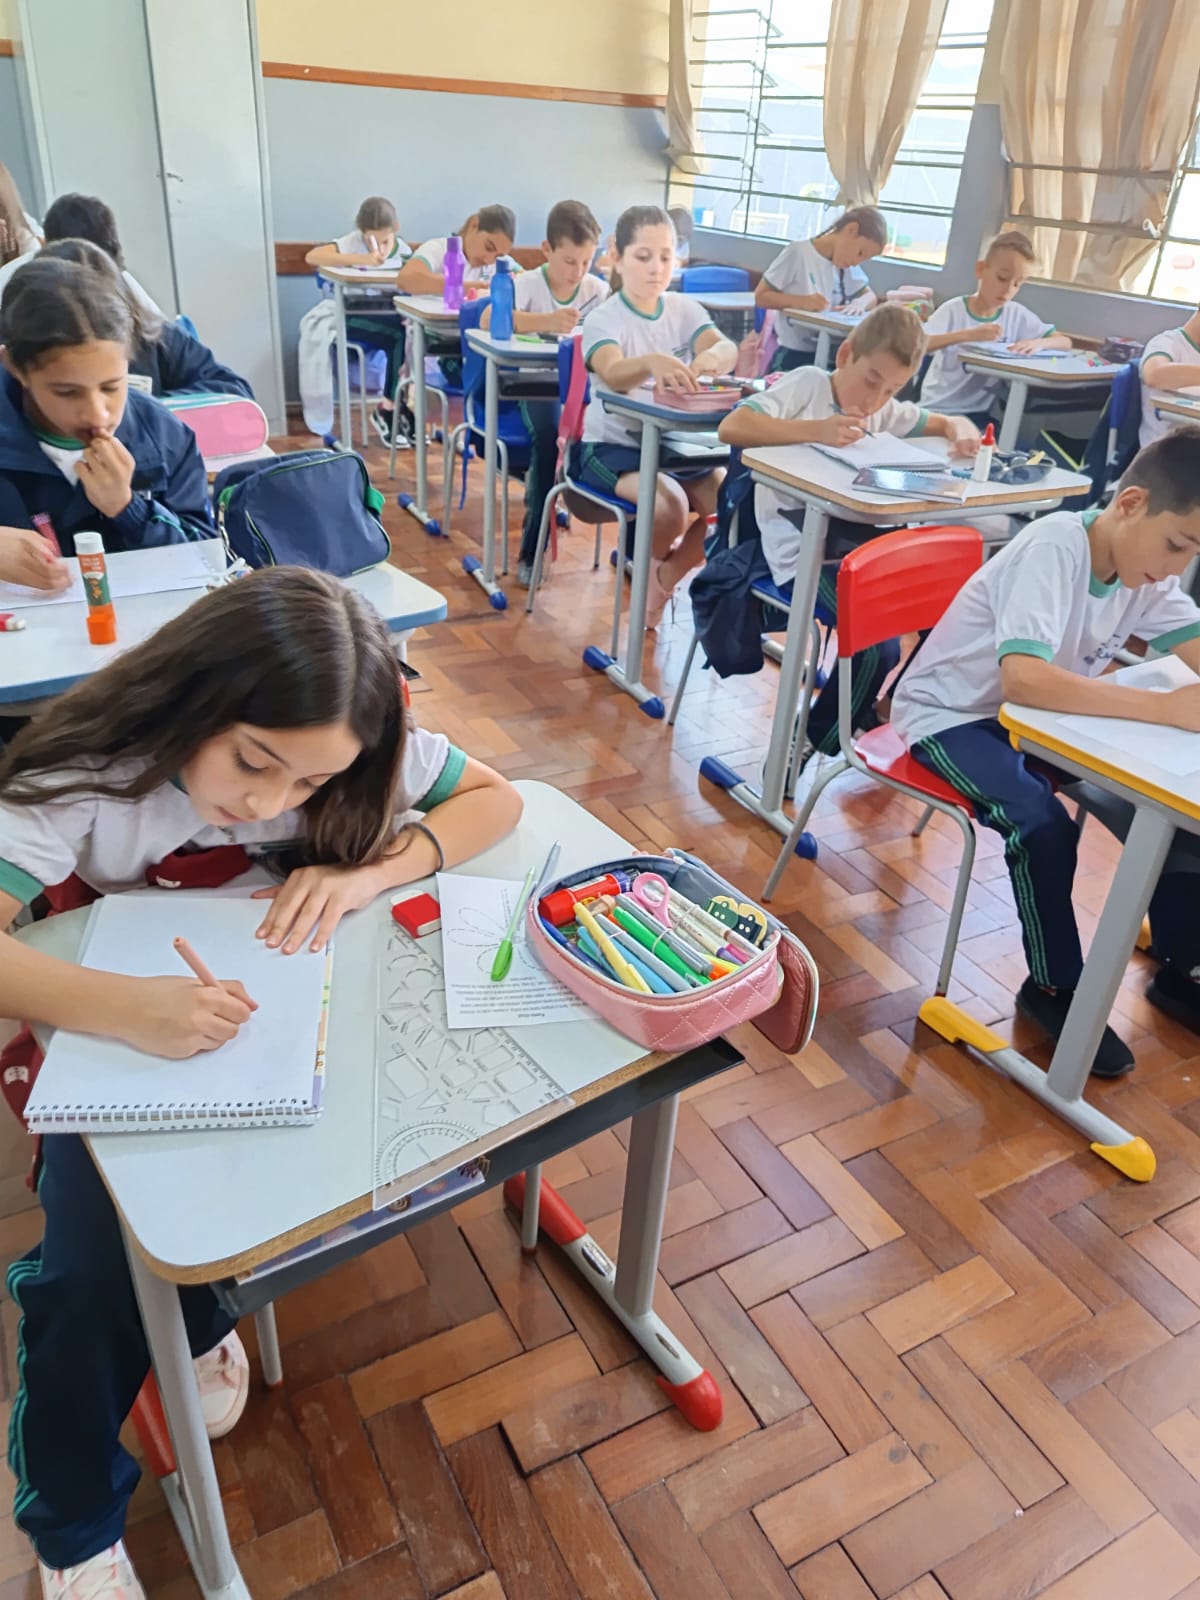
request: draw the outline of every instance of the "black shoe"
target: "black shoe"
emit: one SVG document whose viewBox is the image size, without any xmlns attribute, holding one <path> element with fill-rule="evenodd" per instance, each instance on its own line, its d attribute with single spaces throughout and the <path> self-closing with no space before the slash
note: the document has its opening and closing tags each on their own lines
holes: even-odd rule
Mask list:
<svg viewBox="0 0 1200 1600">
<path fill-rule="evenodd" d="M 1146 990 L 1146 997 L 1157 1009 L 1200 1034 L 1200 984 L 1192 978 L 1187 970 L 1178 964 L 1167 961 L 1162 964 Z"/>
<path fill-rule="evenodd" d="M 1048 991 L 1027 977 L 1019 990 L 1016 1003 L 1018 1011 L 1035 1022 L 1056 1042 L 1062 1033 L 1074 994 L 1074 990 L 1062 989 Z M 1130 1047 L 1106 1024 L 1091 1070 L 1091 1075 L 1105 1079 L 1118 1078 L 1133 1070 L 1135 1063 Z"/>
</svg>

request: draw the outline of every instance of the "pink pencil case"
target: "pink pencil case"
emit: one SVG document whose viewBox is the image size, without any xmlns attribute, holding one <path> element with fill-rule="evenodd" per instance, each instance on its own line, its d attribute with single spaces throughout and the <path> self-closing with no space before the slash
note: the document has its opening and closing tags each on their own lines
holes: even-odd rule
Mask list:
<svg viewBox="0 0 1200 1600">
<path fill-rule="evenodd" d="M 266 444 L 269 430 L 265 414 L 256 402 L 243 396 L 198 393 L 172 395 L 162 402 L 194 432 L 202 456 L 207 460 L 233 455 L 249 454 Z"/>
<path fill-rule="evenodd" d="M 762 910 L 769 931 L 763 948 L 734 971 L 698 989 L 667 995 L 637 993 L 583 963 L 548 936 L 538 916 L 538 902 L 558 889 L 595 881 L 609 873 L 657 873 L 682 895 L 702 908 L 715 896 L 726 895 L 741 903 L 747 898 L 698 859 L 676 849 L 663 856 L 637 855 L 596 865 L 541 886 L 526 910 L 528 942 L 546 968 L 620 1033 L 652 1050 L 680 1052 L 715 1039 L 736 1025 L 749 1021 L 784 1053 L 793 1054 L 807 1045 L 815 1022 L 819 985 L 816 964 L 806 948 L 783 924 Z"/>
</svg>

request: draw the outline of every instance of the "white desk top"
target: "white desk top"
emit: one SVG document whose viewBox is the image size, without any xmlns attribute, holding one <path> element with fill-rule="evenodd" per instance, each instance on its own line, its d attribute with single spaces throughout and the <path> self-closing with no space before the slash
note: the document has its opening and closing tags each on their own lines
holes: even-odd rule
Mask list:
<svg viewBox="0 0 1200 1600">
<path fill-rule="evenodd" d="M 1063 497 L 1090 488 L 1090 479 L 1056 468 L 1037 484 L 1022 486 L 967 483 L 967 498 L 961 505 L 940 501 L 907 499 L 860 490 L 852 485 L 857 468 L 833 459 L 808 445 L 787 445 L 744 450 L 742 460 L 755 476 L 770 480 L 772 485 L 826 505 L 843 515 L 876 523 L 907 522 L 918 516 L 941 522 L 961 520 L 978 511 L 1019 510 L 1034 505 L 1059 502 Z M 920 439 L 920 447 L 950 459 L 948 442 L 939 438 Z"/>
<path fill-rule="evenodd" d="M 1005 703 L 1000 710 L 1000 722 L 1020 737 L 1083 768 L 1102 785 L 1122 791 L 1131 799 L 1143 796 L 1178 814 L 1188 830 L 1200 832 L 1200 773 L 1181 775 L 1145 759 L 1144 751 L 1139 750 L 1135 767 L 1123 765 L 1120 748 L 1075 726 L 1063 726 L 1067 714 Z M 1196 677 L 1184 663 L 1171 655 L 1150 660 L 1120 671 L 1120 681 L 1134 686 L 1147 677 L 1179 687 L 1196 684 Z M 1156 728 L 1153 732 L 1165 742 L 1172 741 L 1173 729 Z"/>
<path fill-rule="evenodd" d="M 73 684 L 92 675 L 124 650 L 141 642 L 196 601 L 204 591 L 192 587 L 114 599 L 119 642 L 108 646 L 93 646 L 87 638 L 84 601 L 22 608 L 25 631 L 0 636 L 0 704 L 9 707 L 62 693 Z M 443 619 L 447 610 L 445 596 L 386 562 L 345 580 L 379 610 L 392 632 L 402 632 Z M 219 539 L 201 542 L 217 571 L 224 569 L 224 549 Z M 114 559 L 134 564 L 158 559 L 158 550 L 118 553 Z"/>
<path fill-rule="evenodd" d="M 714 311 L 720 310 L 744 312 L 754 311 L 756 304 L 754 290 L 728 291 L 684 291 L 689 297 L 697 300 L 707 309 Z"/>
<path fill-rule="evenodd" d="M 486 359 L 495 360 L 503 364 L 522 365 L 553 365 L 557 363 L 559 339 L 543 339 L 537 336 L 502 340 L 494 338 L 487 329 L 468 329 L 466 336 L 468 344 Z"/>
<path fill-rule="evenodd" d="M 238 1257 L 261 1256 L 263 1246 L 307 1225 L 306 1239 L 325 1230 L 333 1213 L 359 1214 L 371 1206 L 375 1103 L 374 1038 L 378 999 L 377 959 L 391 907 L 387 896 L 346 920 L 336 939 L 323 1114 L 313 1127 L 215 1132 L 107 1135 L 91 1139 L 92 1153 L 117 1204 L 146 1255 L 169 1276 L 197 1282 L 231 1274 Z M 525 802 L 524 816 L 512 836 L 457 870 L 516 879 L 545 860 L 548 840 L 561 840 L 561 873 L 626 853 L 628 844 L 568 797 L 542 782 L 517 783 Z M 552 1071 L 555 1056 L 588 1054 L 598 1079 L 644 1058 L 644 1051 L 599 1020 L 513 1029 L 513 1038 Z M 51 953 L 70 960 L 77 952 L 88 912 L 66 914 L 35 925 L 20 937 Z M 411 887 L 436 891 L 433 879 Z"/>
<path fill-rule="evenodd" d="M 814 311 L 798 308 L 788 308 L 782 311 L 782 316 L 791 321 L 845 336 L 861 323 L 867 314 L 867 310 L 852 313 L 836 309 L 829 309 L 822 311 Z"/>
<path fill-rule="evenodd" d="M 690 411 L 677 407 L 653 402 L 653 385 L 644 385 L 629 393 L 602 392 L 601 397 L 605 409 L 623 413 L 639 419 L 647 417 L 668 425 L 667 431 L 714 432 L 729 413 L 728 407 L 710 412 Z"/>
<path fill-rule="evenodd" d="M 428 295 L 406 295 L 398 294 L 393 297 L 393 304 L 399 313 L 428 325 L 457 326 L 459 321 L 459 311 L 447 310 L 440 296 Z"/>
<path fill-rule="evenodd" d="M 394 265 L 383 265 L 375 267 L 348 267 L 323 266 L 316 269 L 320 277 L 334 283 L 355 284 L 366 286 L 394 283 L 401 269 L 409 257 L 398 257 Z"/>
<path fill-rule="evenodd" d="M 1160 413 L 1188 419 L 1200 424 L 1200 390 L 1193 390 L 1172 392 L 1152 390 L 1143 392 L 1143 407 L 1152 407 Z"/>
<path fill-rule="evenodd" d="M 962 350 L 961 357 L 964 367 L 1038 386 L 1093 384 L 1111 383 L 1121 366 L 1100 361 L 1098 357 L 1085 351 L 1066 350 L 1055 356 L 1043 356 L 1024 361 L 1013 357 L 992 356 L 979 351 Z"/>
</svg>

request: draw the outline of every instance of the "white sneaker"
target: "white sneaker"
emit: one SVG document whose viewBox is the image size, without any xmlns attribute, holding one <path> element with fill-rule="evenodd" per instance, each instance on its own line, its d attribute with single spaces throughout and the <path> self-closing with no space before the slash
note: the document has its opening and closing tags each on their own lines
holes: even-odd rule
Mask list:
<svg viewBox="0 0 1200 1600">
<path fill-rule="evenodd" d="M 106 1550 L 81 1563 L 64 1570 L 54 1570 L 39 1561 L 39 1569 L 44 1600 L 146 1600 L 146 1594 L 131 1565 L 122 1542 L 118 1542 Z"/>
<path fill-rule="evenodd" d="M 228 1434 L 240 1419 L 246 1406 L 249 1390 L 249 1362 L 243 1345 L 236 1331 L 230 1333 L 214 1350 L 194 1360 L 194 1367 L 199 1387 L 201 1404 L 209 1440 L 217 1440 Z"/>
</svg>

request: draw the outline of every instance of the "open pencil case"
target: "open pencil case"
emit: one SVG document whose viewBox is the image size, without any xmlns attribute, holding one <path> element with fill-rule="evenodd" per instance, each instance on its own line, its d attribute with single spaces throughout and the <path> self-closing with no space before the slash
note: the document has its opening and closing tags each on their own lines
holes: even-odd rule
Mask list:
<svg viewBox="0 0 1200 1600">
<path fill-rule="evenodd" d="M 624 1036 L 657 1051 L 679 1052 L 713 1040 L 738 1024 L 751 1021 L 770 1042 L 789 1055 L 807 1045 L 815 1020 L 819 982 L 815 962 L 803 944 L 777 919 L 755 905 L 767 928 L 764 944 L 731 972 L 699 987 L 671 994 L 639 993 L 587 964 L 545 932 L 538 908 L 555 891 L 590 883 L 611 874 L 658 874 L 676 891 L 702 908 L 719 895 L 745 904 L 745 896 L 698 859 L 674 848 L 664 855 L 634 855 L 596 865 L 539 886 L 526 909 L 528 943 L 548 970 Z"/>
</svg>

